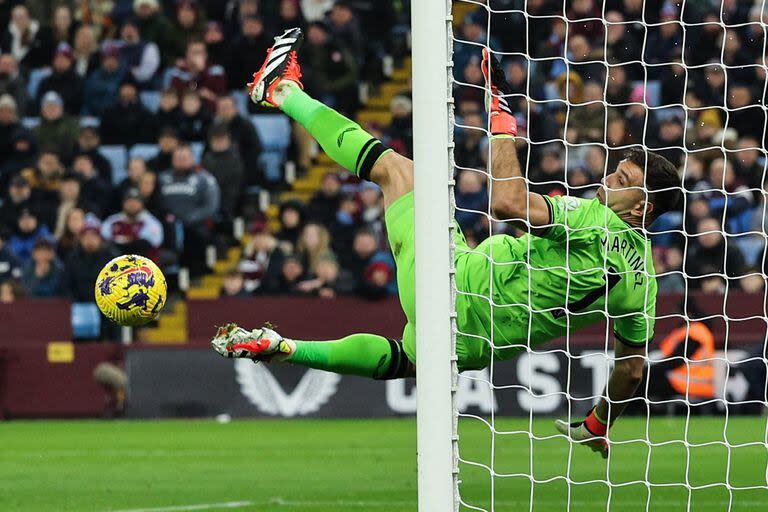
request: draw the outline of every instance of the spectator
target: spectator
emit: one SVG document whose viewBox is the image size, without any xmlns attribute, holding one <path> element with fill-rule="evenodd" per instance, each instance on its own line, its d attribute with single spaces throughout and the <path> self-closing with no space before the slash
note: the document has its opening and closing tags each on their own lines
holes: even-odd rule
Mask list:
<svg viewBox="0 0 768 512">
<path fill-rule="evenodd" d="M 0 96 L 9 94 L 15 102 L 17 112 L 22 118 L 27 112 L 27 105 L 28 101 L 27 90 L 27 84 L 23 76 L 19 71 L 18 63 L 12 54 L 0 54 Z"/>
<path fill-rule="evenodd" d="M 405 156 L 413 155 L 412 102 L 410 98 L 402 94 L 394 97 L 390 103 L 390 110 L 392 114 L 392 120 L 389 126 L 383 129 L 389 140 L 388 146 L 393 148 L 399 153 Z"/>
<path fill-rule="evenodd" d="M 54 222 L 50 225 L 53 227 L 54 235 L 57 240 L 62 237 L 66 229 L 66 224 L 71 211 L 76 208 L 88 211 L 92 209 L 91 204 L 81 197 L 81 177 L 74 173 L 69 173 L 62 176 L 59 192 L 59 199 Z"/>
<path fill-rule="evenodd" d="M 337 212 L 341 201 L 341 179 L 338 172 L 327 172 L 323 177 L 320 190 L 317 191 L 311 199 L 308 208 L 308 217 L 326 226 L 330 225 L 335 221 Z"/>
<path fill-rule="evenodd" d="M 157 186 L 158 180 L 158 175 L 153 172 L 148 172 L 143 174 L 139 180 L 139 191 L 144 199 L 144 203 L 147 210 L 159 219 L 164 219 L 167 213 L 162 196 Z"/>
<path fill-rule="evenodd" d="M 171 44 L 171 50 L 173 58 L 183 57 L 189 42 L 193 40 L 202 40 L 204 33 L 204 22 L 201 17 L 196 0 L 176 0 L 176 16 L 169 35 Z"/>
<path fill-rule="evenodd" d="M 565 180 L 565 171 L 560 149 L 556 143 L 552 143 L 543 148 L 538 168 L 534 168 L 530 178 L 531 182 L 531 190 L 543 195 L 555 196 L 560 195 L 565 195 L 566 191 L 564 182 Z"/>
<path fill-rule="evenodd" d="M 222 24 L 218 21 L 209 21 L 206 25 L 203 38 L 208 50 L 210 62 L 223 67 L 225 71 L 229 69 L 229 64 L 232 57 L 232 48 L 226 38 Z M 234 85 L 237 82 L 231 82 L 227 73 L 227 78 L 229 83 Z"/>
<path fill-rule="evenodd" d="M 240 155 L 232 143 L 231 137 L 225 125 L 217 123 L 213 125 L 209 135 L 209 149 L 203 157 L 202 164 L 217 180 L 221 193 L 221 211 L 227 219 L 234 219 L 239 209 L 239 202 L 243 189 L 244 168 Z"/>
<path fill-rule="evenodd" d="M 60 296 L 62 292 L 62 282 L 64 278 L 64 267 L 56 255 L 53 243 L 45 238 L 40 238 L 35 242 L 30 261 L 25 264 L 22 274 L 21 280 L 26 295 L 33 298 L 47 298 Z"/>
<path fill-rule="evenodd" d="M 456 165 L 465 168 L 469 168 L 478 169 L 484 167 L 481 148 L 487 144 L 487 139 L 485 129 L 485 124 L 480 114 L 467 114 L 461 122 L 461 130 L 456 142 L 455 157 Z"/>
<path fill-rule="evenodd" d="M 38 88 L 38 104 L 48 92 L 54 91 L 61 97 L 64 103 L 64 108 L 67 114 L 76 116 L 80 114 L 82 108 L 84 95 L 84 79 L 75 72 L 73 65 L 74 56 L 71 47 L 66 43 L 60 43 L 57 47 L 53 58 L 52 73 L 41 81 Z"/>
<path fill-rule="evenodd" d="M 643 62 L 654 64 L 679 62 L 682 54 L 682 28 L 678 21 L 679 15 L 677 7 L 667 2 L 661 12 L 662 24 L 648 29 L 648 35 L 645 44 L 645 52 Z M 648 66 L 648 78 L 657 79 L 661 78 L 661 66 Z"/>
<path fill-rule="evenodd" d="M 172 25 L 162 14 L 157 0 L 134 0 L 133 6 L 140 32 L 144 40 L 156 43 L 160 51 L 164 64 L 172 63 L 174 58 L 173 51 L 173 45 L 170 36 L 172 29 Z"/>
<path fill-rule="evenodd" d="M 78 123 L 76 119 L 66 114 L 64 110 L 64 103 L 60 95 L 54 91 L 50 91 L 42 97 L 41 108 L 42 117 L 40 124 L 32 130 L 40 148 L 51 150 L 61 155 L 66 159 L 71 157 L 77 142 L 79 131 Z"/>
<path fill-rule="evenodd" d="M 112 183 L 112 164 L 97 150 L 101 144 L 101 140 L 98 129 L 92 126 L 85 126 L 80 129 L 76 151 L 76 155 L 88 155 L 96 167 L 99 175 L 106 183 Z"/>
<path fill-rule="evenodd" d="M 254 71 L 253 57 L 266 55 L 266 51 L 272 44 L 272 39 L 266 34 L 262 18 L 251 16 L 242 20 L 241 34 L 233 40 L 231 48 L 231 61 L 227 70 L 228 83 L 232 86 L 240 86 L 250 82 Z"/>
<path fill-rule="evenodd" d="M 73 47 L 73 69 L 79 76 L 85 79 L 94 71 L 99 68 L 100 60 L 98 42 L 94 31 L 94 27 L 90 25 L 82 25 L 76 30 Z"/>
<path fill-rule="evenodd" d="M 100 232 L 100 227 L 97 222 L 87 222 L 85 226 L 79 235 L 79 245 L 68 255 L 65 267 L 65 278 L 64 289 L 68 296 L 75 302 L 94 302 L 94 284 L 102 268 L 113 258 L 114 254 L 105 247 Z"/>
<path fill-rule="evenodd" d="M 158 143 L 159 153 L 153 158 L 146 163 L 153 172 L 158 173 L 171 168 L 173 155 L 174 151 L 179 147 L 181 142 L 179 138 L 177 130 L 171 126 L 165 126 L 160 131 L 158 138 Z"/>
<path fill-rule="evenodd" d="M 296 245 L 296 255 L 302 259 L 305 269 L 314 269 L 317 263 L 322 257 L 333 256 L 330 246 L 330 234 L 327 228 L 320 224 L 313 222 L 309 222 L 303 228 L 300 236 Z"/>
<path fill-rule="evenodd" d="M 698 284 L 703 287 L 706 274 L 714 273 L 734 278 L 744 274 L 745 265 L 744 258 L 734 243 L 726 244 L 722 234 L 722 229 L 719 222 L 715 218 L 708 217 L 699 221 L 697 233 L 689 247 L 685 263 L 685 270 L 688 275 L 696 279 L 692 280 L 694 284 Z"/>
<path fill-rule="evenodd" d="M 119 50 L 121 59 L 129 70 L 132 78 L 141 88 L 147 88 L 151 86 L 156 76 L 161 64 L 160 50 L 155 42 L 142 39 L 138 20 L 130 18 L 123 23 L 120 32 L 120 43 Z"/>
<path fill-rule="evenodd" d="M 8 94 L 4 94 L 0 96 L 0 165 L 4 164 L 14 150 L 13 142 L 16 132 L 22 129 L 18 121 L 17 108 L 14 98 Z"/>
<path fill-rule="evenodd" d="M 333 37 L 340 45 L 351 50 L 358 63 L 362 64 L 364 55 L 364 39 L 360 24 L 350 4 L 343 0 L 338 0 L 334 4 L 327 17 L 328 26 Z"/>
<path fill-rule="evenodd" d="M 211 121 L 211 115 L 203 106 L 200 95 L 194 90 L 185 90 L 182 95 L 180 117 L 179 115 L 178 126 L 179 134 L 182 140 L 189 142 L 200 142 L 205 140 L 207 131 Z"/>
<path fill-rule="evenodd" d="M 39 224 L 37 215 L 32 210 L 24 209 L 20 213 L 16 226 L 16 233 L 9 240 L 8 245 L 11 252 L 17 259 L 22 266 L 31 260 L 32 252 L 34 246 L 38 239 L 43 238 L 51 239 L 52 236 L 47 226 Z"/>
<path fill-rule="evenodd" d="M 384 236 L 384 227 L 382 222 L 384 210 L 382 193 L 380 187 L 374 183 L 365 181 L 358 184 L 358 196 L 361 208 L 360 214 L 361 220 L 379 236 Z"/>
<path fill-rule="evenodd" d="M 303 14 L 298 0 L 280 0 L 277 18 L 270 24 L 276 27 L 278 33 L 295 27 L 299 27 L 304 31 L 306 28 L 306 21 Z"/>
<path fill-rule="evenodd" d="M 126 193 L 131 189 L 139 189 L 141 177 L 146 173 L 150 172 L 147 165 L 147 162 L 141 158 L 135 157 L 129 160 L 127 171 L 127 177 L 120 182 L 115 190 L 114 199 L 114 203 L 121 205 Z"/>
<path fill-rule="evenodd" d="M 116 144 L 131 145 L 150 141 L 152 136 L 152 115 L 139 100 L 137 85 L 127 80 L 120 86 L 118 102 L 105 110 L 102 117 L 101 130 L 102 139 L 105 144 Z"/>
<path fill-rule="evenodd" d="M 53 214 L 54 206 L 57 200 L 60 180 L 64 173 L 64 168 L 60 160 L 58 155 L 54 152 L 43 150 L 38 158 L 37 167 L 33 169 L 25 169 L 21 174 L 32 187 L 38 203 L 36 209 L 38 213 L 42 215 L 42 222 L 50 226 L 53 225 Z"/>
<path fill-rule="evenodd" d="M 740 138 L 738 143 L 735 161 L 735 176 L 753 190 L 756 202 L 761 196 L 761 192 L 762 184 L 765 171 L 765 158 L 764 154 L 765 150 L 755 137 L 746 136 Z"/>
<path fill-rule="evenodd" d="M 305 270 L 302 262 L 300 258 L 290 255 L 285 258 L 282 265 L 280 274 L 275 283 L 269 283 L 269 288 L 265 284 L 263 292 L 267 294 L 282 295 L 297 295 L 302 293 L 298 288 L 299 283 L 303 282 L 305 275 Z"/>
<path fill-rule="evenodd" d="M 180 102 L 177 93 L 171 89 L 166 89 L 161 92 L 159 105 L 157 111 L 154 115 L 154 119 L 153 123 L 159 134 L 165 128 L 170 127 L 175 130 L 180 123 L 181 115 L 181 111 L 179 107 Z"/>
<path fill-rule="evenodd" d="M 139 254 L 157 260 L 159 253 L 159 249 L 163 242 L 163 227 L 160 221 L 144 208 L 144 198 L 136 187 L 127 190 L 122 201 L 122 211 L 107 218 L 101 228 L 102 236 L 107 242 L 112 242 L 120 253 Z"/>
<path fill-rule="evenodd" d="M 357 293 L 365 298 L 376 299 L 385 297 L 396 292 L 394 262 L 391 255 L 379 249 L 378 243 L 373 232 L 368 229 L 361 229 L 355 235 L 352 253 L 348 259 L 349 268 L 355 281 Z"/>
<path fill-rule="evenodd" d="M 259 157 L 262 151 L 260 139 L 253 123 L 238 112 L 236 103 L 231 96 L 223 96 L 218 99 L 215 121 L 226 125 L 233 143 L 240 155 L 245 171 L 245 185 L 255 185 L 262 184 L 264 180 L 259 168 Z"/>
<path fill-rule="evenodd" d="M 729 82 L 728 91 L 728 105 L 730 109 L 728 121 L 728 128 L 734 128 L 740 135 L 753 137 L 758 140 L 763 140 L 763 134 L 765 130 L 766 118 L 761 106 L 757 105 L 749 87 L 746 83 L 738 83 L 734 84 Z"/>
<path fill-rule="evenodd" d="M 31 210 L 36 209 L 36 202 L 32 195 L 32 189 L 27 179 L 21 176 L 16 176 L 10 180 L 7 196 L 3 200 L 0 206 L 0 228 L 4 228 L 8 229 L 16 224 L 22 210 L 26 209 Z"/>
<path fill-rule="evenodd" d="M 479 225 L 482 215 L 489 213 L 488 193 L 486 187 L 487 178 L 483 173 L 466 170 L 459 174 L 455 196 L 456 208 L 455 218 L 464 233 L 473 232 L 476 238 L 481 230 Z"/>
<path fill-rule="evenodd" d="M 34 137 L 30 131 L 25 129 L 15 130 L 11 137 L 10 144 L 12 149 L 2 165 L 0 165 L 0 190 L 5 190 L 9 181 L 18 174 L 22 170 L 30 167 L 34 167 L 36 158 L 37 150 Z"/>
<path fill-rule="evenodd" d="M 658 293 L 662 294 L 685 293 L 686 289 L 686 283 L 682 272 L 683 258 L 682 251 L 677 247 L 673 246 L 665 249 L 661 249 L 655 251 L 654 260 L 655 269 L 657 277 Z"/>
<path fill-rule="evenodd" d="M 210 223 L 218 211 L 220 202 L 220 193 L 215 178 L 203 169 L 196 169 L 193 152 L 185 145 L 177 148 L 173 153 L 172 168 L 159 175 L 159 188 L 164 204 L 172 218 L 180 220 L 184 229 L 184 250 L 181 263 L 189 267 L 191 275 L 196 276 L 206 272 L 204 250 L 210 238 Z"/>
<path fill-rule="evenodd" d="M 585 84 L 583 92 L 583 104 L 578 105 L 571 107 L 568 120 L 567 133 L 568 142 L 573 143 L 579 143 L 602 142 L 604 139 L 604 128 L 606 120 L 606 111 L 603 101 L 603 91 L 602 86 L 595 82 L 590 81 Z"/>
<path fill-rule="evenodd" d="M 46 66 L 51 62 L 54 46 L 50 30 L 40 24 L 38 20 L 32 19 L 26 6 L 18 5 L 12 9 L 11 21 L 7 29 L 0 37 L 0 53 L 11 53 L 22 68 L 28 70 Z"/>
<path fill-rule="evenodd" d="M 349 116 L 353 115 L 357 108 L 358 104 L 357 84 L 358 80 L 358 63 L 352 51 L 333 40 L 326 25 L 319 23 L 313 23 L 308 26 L 306 44 L 302 52 L 306 65 L 306 79 L 304 83 L 309 93 L 324 103 L 336 109 Z"/>
<path fill-rule="evenodd" d="M 185 57 L 171 72 L 171 87 L 181 95 L 186 90 L 197 90 L 210 112 L 215 112 L 216 102 L 218 96 L 225 93 L 227 85 L 224 70 L 220 65 L 209 65 L 205 43 L 200 40 L 191 40 L 187 45 Z"/>
<path fill-rule="evenodd" d="M 79 244 L 79 234 L 85 226 L 87 222 L 91 223 L 97 221 L 96 217 L 92 214 L 87 214 L 83 209 L 75 207 L 69 211 L 64 223 L 64 229 L 60 236 L 57 237 L 58 243 L 58 255 L 61 260 L 65 262 L 69 255 Z"/>
<path fill-rule="evenodd" d="M 570 21 L 570 35 L 580 35 L 592 40 L 602 40 L 604 37 L 604 31 L 603 24 L 600 20 L 601 16 L 601 10 L 595 5 L 594 0 L 574 0 L 570 8 L 567 12 L 567 17 Z"/>
<path fill-rule="evenodd" d="M 72 45 L 77 27 L 73 19 L 73 14 L 69 5 L 61 4 L 55 7 L 53 14 L 51 27 L 54 44 L 65 43 Z"/>
<path fill-rule="evenodd" d="M 79 176 L 82 186 L 82 195 L 83 199 L 87 204 L 91 205 L 92 211 L 100 217 L 108 211 L 112 193 L 111 186 L 100 177 L 93 163 L 88 155 L 80 155 L 75 158 L 72 168 L 74 172 Z"/>
<path fill-rule="evenodd" d="M 341 270 L 334 256 L 330 253 L 323 256 L 317 261 L 312 273 L 313 277 L 300 282 L 297 286 L 298 291 L 307 294 L 315 295 L 324 298 L 334 299 L 338 294 L 346 294 L 354 291 L 354 281 L 349 273 Z"/>
<path fill-rule="evenodd" d="M 222 287 L 220 291 L 220 296 L 223 298 L 240 298 L 249 297 L 250 295 L 244 286 L 244 276 L 238 269 L 230 269 L 224 274 L 223 278 Z"/>
<path fill-rule="evenodd" d="M 272 290 L 278 287 L 284 259 L 284 254 L 278 246 L 278 241 L 269 231 L 265 220 L 258 220 L 254 225 L 252 238 L 244 248 L 242 258 L 237 267 L 244 275 L 244 287 L 250 293 L 257 291 Z"/>
<path fill-rule="evenodd" d="M 281 227 L 276 236 L 281 245 L 281 247 L 286 254 L 293 254 L 300 234 L 304 224 L 305 210 L 304 206 L 301 202 L 294 200 L 281 203 L 279 214 L 279 218 Z"/>
<path fill-rule="evenodd" d="M 22 293 L 20 286 L 16 280 L 8 280 L 0 283 L 0 303 L 5 304 L 9 304 L 14 302 Z"/>
<path fill-rule="evenodd" d="M 82 114 L 92 116 L 101 116 L 107 108 L 111 107 L 117 102 L 119 87 L 126 75 L 126 69 L 121 65 L 119 49 L 115 45 L 107 44 L 101 50 L 101 66 L 88 77 L 85 84 L 85 99 Z"/>
<path fill-rule="evenodd" d="M 10 235 L 7 231 L 0 231 L 0 285 L 12 279 L 18 279 L 21 275 L 21 268 L 17 259 L 6 244 L 5 242 L 9 239 Z"/>
</svg>

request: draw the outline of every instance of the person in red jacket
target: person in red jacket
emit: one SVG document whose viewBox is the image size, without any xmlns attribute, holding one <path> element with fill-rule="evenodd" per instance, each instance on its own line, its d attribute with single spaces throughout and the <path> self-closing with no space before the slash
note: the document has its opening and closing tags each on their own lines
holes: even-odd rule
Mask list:
<svg viewBox="0 0 768 512">
<path fill-rule="evenodd" d="M 185 58 L 179 61 L 171 73 L 171 87 L 179 93 L 179 98 L 186 90 L 197 90 L 210 112 L 214 113 L 216 109 L 216 99 L 227 91 L 227 84 L 225 70 L 221 65 L 209 65 L 206 44 L 201 40 L 193 39 L 187 45 Z"/>
</svg>

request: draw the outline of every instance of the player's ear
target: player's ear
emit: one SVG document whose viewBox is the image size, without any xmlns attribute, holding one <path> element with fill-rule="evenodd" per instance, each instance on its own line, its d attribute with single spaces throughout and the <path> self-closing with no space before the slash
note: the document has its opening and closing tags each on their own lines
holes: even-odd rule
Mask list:
<svg viewBox="0 0 768 512">
<path fill-rule="evenodd" d="M 635 207 L 631 210 L 631 214 L 637 217 L 650 216 L 653 211 L 654 207 L 652 202 L 642 199 L 636 203 Z"/>
</svg>

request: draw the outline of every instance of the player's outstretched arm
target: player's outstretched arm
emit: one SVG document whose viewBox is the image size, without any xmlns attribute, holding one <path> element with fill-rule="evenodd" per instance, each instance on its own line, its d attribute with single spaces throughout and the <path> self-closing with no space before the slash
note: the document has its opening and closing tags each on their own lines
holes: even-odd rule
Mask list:
<svg viewBox="0 0 768 512">
<path fill-rule="evenodd" d="M 638 347 L 632 347 L 617 340 L 615 351 L 616 362 L 610 376 L 605 395 L 583 421 L 569 424 L 560 420 L 556 421 L 555 426 L 562 433 L 569 435 L 574 441 L 583 442 L 593 450 L 601 453 L 604 459 L 608 456 L 609 447 L 607 440 L 607 433 L 608 429 L 624 411 L 629 401 L 634 395 L 642 379 L 646 360 L 646 346 Z"/>
<path fill-rule="evenodd" d="M 504 96 L 510 92 L 504 72 L 499 63 L 488 50 L 484 48 L 482 67 L 483 73 L 491 88 L 491 94 L 488 101 L 491 136 L 491 172 L 494 179 L 491 189 L 491 208 L 495 217 L 500 220 L 523 221 L 535 228 L 551 223 L 549 207 L 546 201 L 541 195 L 529 192 L 528 185 L 522 174 L 515 144 L 515 137 L 517 133 L 517 124 Z"/>
</svg>

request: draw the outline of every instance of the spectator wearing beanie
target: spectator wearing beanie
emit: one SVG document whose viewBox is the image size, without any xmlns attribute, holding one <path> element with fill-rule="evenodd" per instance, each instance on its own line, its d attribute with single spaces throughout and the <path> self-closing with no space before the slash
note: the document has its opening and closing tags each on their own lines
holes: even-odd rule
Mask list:
<svg viewBox="0 0 768 512">
<path fill-rule="evenodd" d="M 238 211 L 239 201 L 243 189 L 244 167 L 239 153 L 233 145 L 231 137 L 226 125 L 217 123 L 211 128 L 208 141 L 209 149 L 205 154 L 202 161 L 203 167 L 217 179 L 221 193 L 221 205 L 220 209 L 227 219 L 233 219 Z"/>
<path fill-rule="evenodd" d="M 52 63 L 52 74 L 41 81 L 38 90 L 38 104 L 49 91 L 54 91 L 60 95 L 64 103 L 65 110 L 68 114 L 76 116 L 80 114 L 83 102 L 84 81 L 82 77 L 76 73 L 73 64 L 74 58 L 72 48 L 66 43 L 60 43 L 57 47 Z"/>
<path fill-rule="evenodd" d="M 82 114 L 90 116 L 101 116 L 106 109 L 114 105 L 117 100 L 120 86 L 126 75 L 126 69 L 121 65 L 119 49 L 114 44 L 108 43 L 101 49 L 101 66 L 88 77 L 85 84 L 85 99 Z"/>
<path fill-rule="evenodd" d="M 159 256 L 159 249 L 163 242 L 163 227 L 160 221 L 144 208 L 144 197 L 136 187 L 127 190 L 122 201 L 122 211 L 107 218 L 104 222 L 101 229 L 102 235 L 105 240 L 113 243 L 119 252 L 138 254 L 154 259 Z"/>
<path fill-rule="evenodd" d="M 161 64 L 160 50 L 156 44 L 141 37 L 140 25 L 137 19 L 131 17 L 123 23 L 120 32 L 119 50 L 121 59 L 128 69 L 133 80 L 143 88 L 149 87 L 152 83 L 157 74 Z"/>
<path fill-rule="evenodd" d="M 22 273 L 21 280 L 26 296 L 34 298 L 50 298 L 62 295 L 62 285 L 64 277 L 64 268 L 62 263 L 56 255 L 54 243 L 45 238 L 39 238 L 35 242 L 30 261 L 25 264 Z"/>
<path fill-rule="evenodd" d="M 41 122 L 33 130 L 39 147 L 54 151 L 59 154 L 65 159 L 69 159 L 72 155 L 77 143 L 79 128 L 77 119 L 66 114 L 64 110 L 64 102 L 61 96 L 55 91 L 50 91 L 42 97 L 41 106 Z"/>
</svg>

